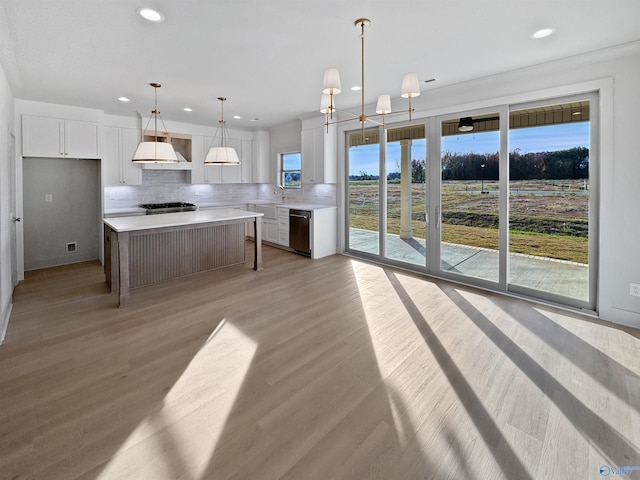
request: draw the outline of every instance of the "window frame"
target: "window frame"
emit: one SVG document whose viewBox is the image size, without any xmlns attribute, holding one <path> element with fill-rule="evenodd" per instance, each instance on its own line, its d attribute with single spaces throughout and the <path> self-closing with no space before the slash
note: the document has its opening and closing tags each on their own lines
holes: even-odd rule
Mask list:
<svg viewBox="0 0 640 480">
<path fill-rule="evenodd" d="M 283 188 L 288 189 L 301 189 L 302 185 L 302 155 L 300 151 L 294 151 L 292 152 L 285 152 L 279 154 L 280 160 L 280 172 L 279 176 L 280 184 Z M 285 157 L 289 156 L 291 155 L 297 155 L 299 160 L 299 168 L 293 169 L 285 169 Z M 297 173 L 299 177 L 299 185 L 288 185 L 285 179 L 285 175 L 295 173 Z"/>
</svg>

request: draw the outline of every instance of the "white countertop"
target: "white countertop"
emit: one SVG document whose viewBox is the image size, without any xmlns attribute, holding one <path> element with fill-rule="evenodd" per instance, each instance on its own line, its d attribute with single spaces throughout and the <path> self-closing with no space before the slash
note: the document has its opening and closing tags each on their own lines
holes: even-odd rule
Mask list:
<svg viewBox="0 0 640 480">
<path fill-rule="evenodd" d="M 117 232 L 122 232 L 198 224 L 221 222 L 233 220 L 249 219 L 257 217 L 263 217 L 262 213 L 247 211 L 238 209 L 222 208 L 221 209 L 201 210 L 185 212 L 138 216 L 115 217 L 103 219 L 104 223 Z"/>
<path fill-rule="evenodd" d="M 256 205 L 267 205 L 277 207 L 292 209 L 307 210 L 312 210 L 327 209 L 338 208 L 334 205 L 309 204 L 301 203 L 280 203 L 271 202 L 267 203 L 256 203 Z"/>
</svg>

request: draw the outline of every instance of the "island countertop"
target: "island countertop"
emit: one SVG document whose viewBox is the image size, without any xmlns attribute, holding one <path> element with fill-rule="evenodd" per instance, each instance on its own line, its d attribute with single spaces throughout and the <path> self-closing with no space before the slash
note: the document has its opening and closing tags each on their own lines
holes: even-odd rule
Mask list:
<svg viewBox="0 0 640 480">
<path fill-rule="evenodd" d="M 164 214 L 120 217 L 107 218 L 103 219 L 104 223 L 116 232 L 129 232 L 150 229 L 171 227 L 219 222 L 226 222 L 234 220 L 246 220 L 257 217 L 262 217 L 263 213 L 227 208 L 222 209 L 200 210 L 188 212 L 168 213 Z"/>
</svg>

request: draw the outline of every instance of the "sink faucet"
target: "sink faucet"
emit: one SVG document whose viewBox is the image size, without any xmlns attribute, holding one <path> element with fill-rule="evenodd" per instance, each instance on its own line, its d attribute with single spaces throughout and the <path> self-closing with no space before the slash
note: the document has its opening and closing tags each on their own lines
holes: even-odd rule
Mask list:
<svg viewBox="0 0 640 480">
<path fill-rule="evenodd" d="M 274 190 L 274 194 L 278 194 L 278 190 L 282 190 L 282 196 L 281 196 L 283 205 L 285 202 L 285 190 L 284 186 L 280 185 L 277 185 L 276 189 Z"/>
</svg>

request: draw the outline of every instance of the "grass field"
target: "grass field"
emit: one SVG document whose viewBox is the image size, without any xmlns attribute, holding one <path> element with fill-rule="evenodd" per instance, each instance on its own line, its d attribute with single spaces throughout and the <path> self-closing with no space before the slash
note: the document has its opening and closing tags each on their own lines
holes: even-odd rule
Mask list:
<svg viewBox="0 0 640 480">
<path fill-rule="evenodd" d="M 532 181 L 528 182 L 513 182 L 510 186 L 510 229 L 509 240 L 511 252 L 538 256 L 588 264 L 588 197 L 585 193 L 586 184 L 582 181 Z M 488 194 L 481 194 L 482 182 L 442 182 L 442 241 L 452 243 L 494 249 L 498 249 L 498 207 L 497 182 L 484 182 L 484 189 Z M 378 181 L 351 181 L 349 191 L 350 223 L 352 227 L 378 231 Z M 413 235 L 417 238 L 425 238 L 426 226 L 426 197 L 425 184 L 412 184 L 412 219 Z M 400 185 L 392 183 L 387 183 L 387 233 L 400 234 Z"/>
</svg>

